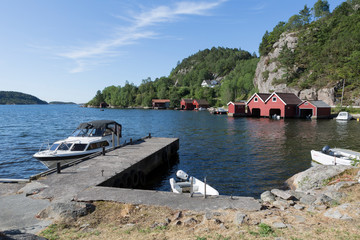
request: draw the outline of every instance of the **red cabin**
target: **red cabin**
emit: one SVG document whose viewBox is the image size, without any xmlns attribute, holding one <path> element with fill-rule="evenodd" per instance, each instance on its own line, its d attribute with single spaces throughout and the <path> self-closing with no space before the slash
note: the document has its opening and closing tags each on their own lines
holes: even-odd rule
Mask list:
<svg viewBox="0 0 360 240">
<path fill-rule="evenodd" d="M 209 108 L 209 104 L 206 100 L 202 99 L 194 99 L 192 104 L 194 105 L 195 109 L 204 108 Z"/>
<path fill-rule="evenodd" d="M 230 102 L 227 104 L 228 108 L 228 116 L 235 117 L 240 116 L 244 116 L 246 115 L 245 108 L 245 102 Z"/>
<path fill-rule="evenodd" d="M 297 116 L 297 107 L 302 101 L 295 94 L 291 93 L 278 93 L 274 92 L 269 96 L 265 102 L 265 110 L 264 114 L 265 114 L 269 117 L 279 116 L 283 118 L 292 118 Z"/>
<path fill-rule="evenodd" d="M 191 99 L 182 99 L 180 103 L 180 108 L 183 110 L 192 110 L 194 109 L 193 100 Z"/>
<path fill-rule="evenodd" d="M 249 116 L 256 117 L 268 117 L 268 113 L 266 111 L 266 107 L 265 103 L 266 99 L 272 94 L 266 93 L 256 93 L 246 102 L 247 108 L 247 113 Z"/>
<path fill-rule="evenodd" d="M 152 99 L 152 107 L 155 109 L 164 109 L 169 108 L 170 104 L 170 100 L 168 99 Z"/>
<path fill-rule="evenodd" d="M 330 118 L 331 114 L 331 107 L 327 104 L 321 100 L 317 101 L 310 101 L 306 100 L 301 103 L 297 106 L 298 108 L 298 116 L 302 118 Z"/>
</svg>

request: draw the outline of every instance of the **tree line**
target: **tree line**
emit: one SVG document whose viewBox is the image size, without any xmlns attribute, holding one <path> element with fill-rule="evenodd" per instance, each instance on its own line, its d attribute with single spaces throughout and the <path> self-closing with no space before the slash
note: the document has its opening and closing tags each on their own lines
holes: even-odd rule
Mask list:
<svg viewBox="0 0 360 240">
<path fill-rule="evenodd" d="M 98 90 L 94 98 L 87 105 L 98 106 L 102 102 L 119 107 L 139 106 L 146 107 L 150 107 L 152 103 L 152 99 L 170 99 L 170 107 L 179 107 L 182 98 L 187 98 L 206 99 L 211 106 L 220 106 L 225 104 L 229 101 L 244 99 L 255 91 L 253 83 L 253 78 L 255 73 L 256 65 L 259 59 L 256 55 L 240 49 L 234 48 L 213 47 L 212 49 L 206 49 L 199 52 L 186 58 L 177 64 L 168 77 L 157 78 L 153 81 L 149 78 L 142 80 L 141 84 L 137 86 L 132 83 L 126 82 L 124 86 L 110 86 L 103 89 L 102 91 Z M 222 84 L 213 88 L 209 87 L 201 87 L 202 80 L 213 80 L 218 78 Z"/>
</svg>

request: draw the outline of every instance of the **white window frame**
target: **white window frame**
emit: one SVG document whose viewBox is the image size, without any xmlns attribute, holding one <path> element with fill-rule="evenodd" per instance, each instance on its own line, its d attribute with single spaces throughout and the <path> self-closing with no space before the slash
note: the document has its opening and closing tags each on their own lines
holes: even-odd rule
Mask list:
<svg viewBox="0 0 360 240">
<path fill-rule="evenodd" d="M 254 102 L 258 102 L 258 98 L 256 96 L 254 99 Z"/>
<path fill-rule="evenodd" d="M 277 98 L 276 97 L 272 97 L 272 102 L 277 102 Z"/>
</svg>

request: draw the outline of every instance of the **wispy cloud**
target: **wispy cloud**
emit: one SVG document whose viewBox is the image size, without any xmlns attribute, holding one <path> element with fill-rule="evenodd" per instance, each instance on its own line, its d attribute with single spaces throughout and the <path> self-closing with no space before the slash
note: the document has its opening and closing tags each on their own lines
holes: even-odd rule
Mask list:
<svg viewBox="0 0 360 240">
<path fill-rule="evenodd" d="M 209 11 L 217 7 L 227 0 L 215 0 L 217 1 L 205 2 L 194 2 L 186 1 L 176 3 L 170 6 L 159 6 L 146 11 L 142 11 L 138 13 L 132 13 L 130 17 L 118 16 L 118 18 L 128 21 L 128 26 L 120 28 L 121 27 L 117 27 L 113 36 L 88 45 L 87 47 L 78 47 L 59 53 L 58 56 L 68 59 L 73 60 L 76 65 L 77 66 L 70 71 L 74 73 L 82 72 L 90 69 L 100 63 L 102 63 L 108 59 L 119 55 L 122 46 L 134 44 L 143 39 L 155 38 L 159 36 L 159 33 L 153 30 L 152 27 L 160 24 L 178 21 L 181 16 L 192 15 L 202 16 L 209 15 Z"/>
<path fill-rule="evenodd" d="M 262 2 L 260 3 L 259 3 L 253 7 L 250 9 L 254 11 L 260 12 L 266 8 L 267 7 L 267 3 L 263 2 Z"/>
</svg>

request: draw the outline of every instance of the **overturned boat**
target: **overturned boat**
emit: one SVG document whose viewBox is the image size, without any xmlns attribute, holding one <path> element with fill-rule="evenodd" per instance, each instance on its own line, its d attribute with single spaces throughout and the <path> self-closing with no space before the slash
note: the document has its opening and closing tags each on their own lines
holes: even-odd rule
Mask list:
<svg viewBox="0 0 360 240">
<path fill-rule="evenodd" d="M 49 144 L 44 151 L 41 146 L 39 151 L 32 156 L 40 161 L 49 168 L 57 167 L 56 166 L 59 161 L 62 164 L 75 160 L 103 150 L 103 146 L 107 150 L 114 146 L 119 145 L 120 141 L 122 126 L 113 120 L 98 120 L 89 122 L 81 123 L 68 138 L 54 142 L 51 146 Z"/>
<path fill-rule="evenodd" d="M 331 148 L 328 146 L 324 146 L 322 150 L 321 151 L 311 150 L 311 152 L 312 160 L 318 163 L 325 165 L 351 165 L 355 166 L 359 164 L 360 160 L 360 153 L 358 152 L 346 149 L 336 148 Z"/>
<path fill-rule="evenodd" d="M 206 195 L 219 195 L 219 193 L 216 189 L 194 177 L 190 176 L 185 172 L 181 170 L 178 170 L 176 174 L 178 181 L 177 180 L 176 182 L 174 178 L 169 179 L 172 192 L 177 193 L 189 193 L 205 195 L 205 191 L 206 191 Z"/>
</svg>

